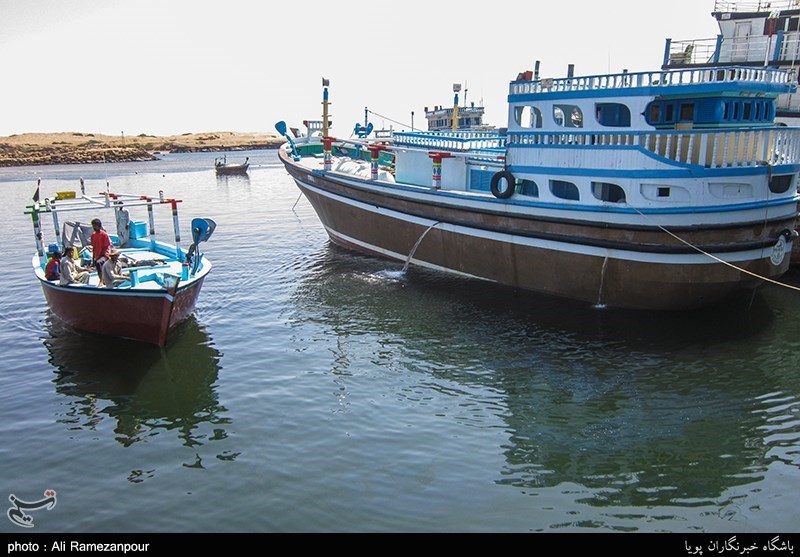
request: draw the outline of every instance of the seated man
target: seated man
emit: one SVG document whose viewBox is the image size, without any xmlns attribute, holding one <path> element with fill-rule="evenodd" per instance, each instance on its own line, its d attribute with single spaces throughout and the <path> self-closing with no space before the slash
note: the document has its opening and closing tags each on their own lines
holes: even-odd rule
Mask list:
<svg viewBox="0 0 800 557">
<path fill-rule="evenodd" d="M 45 271 L 45 278 L 48 280 L 56 280 L 60 279 L 61 252 L 57 249 L 50 254 L 50 258 L 46 266 Z"/>
<path fill-rule="evenodd" d="M 75 283 L 87 284 L 89 279 L 89 270 L 81 266 L 76 260 L 76 256 L 77 248 L 73 247 L 67 247 L 62 261 L 60 283 L 63 286 Z"/>
<path fill-rule="evenodd" d="M 111 249 L 108 260 L 101 266 L 101 281 L 105 287 L 112 288 L 128 280 L 126 275 L 121 274 L 121 268 L 119 264 L 119 251 L 115 249 Z"/>
</svg>

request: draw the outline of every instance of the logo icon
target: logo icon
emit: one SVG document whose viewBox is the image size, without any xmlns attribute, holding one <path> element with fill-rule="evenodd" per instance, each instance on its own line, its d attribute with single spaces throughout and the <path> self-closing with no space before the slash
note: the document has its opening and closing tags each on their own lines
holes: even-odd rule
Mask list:
<svg viewBox="0 0 800 557">
<path fill-rule="evenodd" d="M 8 508 L 7 515 L 11 522 L 21 527 L 30 528 L 34 527 L 33 517 L 25 512 L 37 510 L 44 508 L 49 511 L 56 506 L 56 491 L 51 489 L 44 490 L 44 498 L 38 501 L 32 502 L 27 502 L 17 498 L 14 494 L 8 495 L 13 507 Z"/>
</svg>

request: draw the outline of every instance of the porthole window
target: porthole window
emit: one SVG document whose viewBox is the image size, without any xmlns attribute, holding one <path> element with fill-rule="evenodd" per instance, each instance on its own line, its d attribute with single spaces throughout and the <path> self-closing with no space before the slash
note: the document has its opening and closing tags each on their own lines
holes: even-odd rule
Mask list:
<svg viewBox="0 0 800 557">
<path fill-rule="evenodd" d="M 523 128 L 542 128 L 542 117 L 541 112 L 538 108 L 530 106 L 519 106 L 515 108 L 515 120 L 518 125 Z"/>
<path fill-rule="evenodd" d="M 595 198 L 604 202 L 619 203 L 626 203 L 626 198 L 624 190 L 617 184 L 602 182 L 592 182 L 592 192 Z"/>
<path fill-rule="evenodd" d="M 567 200 L 579 200 L 580 198 L 579 191 L 576 185 L 570 182 L 559 180 L 550 180 L 550 189 L 552 194 L 556 197 Z"/>
<path fill-rule="evenodd" d="M 517 189 L 520 194 L 533 197 L 539 197 L 539 191 L 536 182 L 526 179 L 517 179 Z"/>
<path fill-rule="evenodd" d="M 561 127 L 574 128 L 583 128 L 583 114 L 579 107 L 574 105 L 554 105 L 553 112 L 553 118 L 556 124 Z"/>
</svg>

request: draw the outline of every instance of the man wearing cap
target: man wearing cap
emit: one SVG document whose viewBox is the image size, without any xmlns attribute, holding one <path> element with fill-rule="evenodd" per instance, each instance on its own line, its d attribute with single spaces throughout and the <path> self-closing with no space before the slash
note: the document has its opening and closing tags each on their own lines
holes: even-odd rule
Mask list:
<svg viewBox="0 0 800 557">
<path fill-rule="evenodd" d="M 92 247 L 92 256 L 93 260 L 92 264 L 100 275 L 102 266 L 105 261 L 109 259 L 112 243 L 108 234 L 103 228 L 100 219 L 96 218 L 91 221 L 93 229 L 90 239 Z"/>
<path fill-rule="evenodd" d="M 52 250 L 52 245 L 50 251 L 51 251 L 50 258 L 45 269 L 45 278 L 48 280 L 55 280 L 60 279 L 60 271 L 61 253 L 56 246 L 56 250 Z"/>
<path fill-rule="evenodd" d="M 112 288 L 129 279 L 126 275 L 121 274 L 118 261 L 119 257 L 119 251 L 112 248 L 109 255 L 109 260 L 102 265 L 101 276 L 103 285 L 109 288 Z"/>
</svg>

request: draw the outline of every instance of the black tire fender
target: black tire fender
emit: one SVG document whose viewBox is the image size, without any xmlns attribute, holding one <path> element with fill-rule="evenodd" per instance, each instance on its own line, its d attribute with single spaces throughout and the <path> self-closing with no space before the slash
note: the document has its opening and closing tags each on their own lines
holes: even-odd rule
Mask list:
<svg viewBox="0 0 800 557">
<path fill-rule="evenodd" d="M 507 170 L 503 170 L 493 175 L 490 186 L 491 191 L 494 196 L 500 199 L 508 199 L 515 193 L 516 180 L 513 174 Z M 504 177 L 508 184 L 508 186 L 505 191 L 500 191 L 499 186 L 500 182 Z"/>
</svg>

